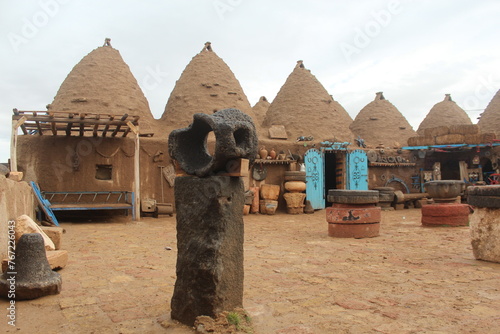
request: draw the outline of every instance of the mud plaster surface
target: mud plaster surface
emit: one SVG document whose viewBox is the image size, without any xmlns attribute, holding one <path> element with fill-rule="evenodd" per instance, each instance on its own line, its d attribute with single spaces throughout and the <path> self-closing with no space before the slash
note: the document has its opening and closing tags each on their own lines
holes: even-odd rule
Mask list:
<svg viewBox="0 0 500 334">
<path fill-rule="evenodd" d="M 500 322 L 500 264 L 474 260 L 471 247 L 469 227 L 443 228 L 423 228 L 420 223 L 420 209 L 382 212 L 381 236 L 369 239 L 335 239 L 328 237 L 324 209 L 311 215 L 245 215 L 245 267 L 244 306 L 252 318 L 255 333 L 497 333 Z M 67 232 L 64 236 L 63 245 L 69 252 L 70 260 L 67 267 L 60 272 L 63 278 L 63 289 L 60 295 L 17 303 L 17 329 L 8 326 L 4 317 L 0 324 L 0 331 L 11 333 L 194 333 L 191 329 L 177 325 L 169 320 L 170 304 L 175 278 L 176 247 L 175 216 L 157 219 L 145 218 L 140 222 L 121 221 L 93 223 L 61 223 Z M 6 301 L 0 300 L 0 309 L 5 311 Z"/>
</svg>

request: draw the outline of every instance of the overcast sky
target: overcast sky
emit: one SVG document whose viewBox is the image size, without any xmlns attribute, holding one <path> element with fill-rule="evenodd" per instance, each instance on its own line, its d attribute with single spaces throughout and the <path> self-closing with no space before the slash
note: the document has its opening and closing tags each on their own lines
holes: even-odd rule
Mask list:
<svg viewBox="0 0 500 334">
<path fill-rule="evenodd" d="M 188 0 L 141 1 L 137 0 L 0 0 L 0 162 L 6 162 L 9 156 L 12 108 L 23 110 L 46 110 L 45 106 L 52 101 L 65 77 L 84 56 L 103 43 L 105 37 L 110 37 L 114 48 L 118 49 L 137 80 L 149 102 L 153 115 L 159 119 L 176 81 L 190 60 L 202 49 L 204 42 L 211 41 L 214 50 L 231 68 L 253 106 L 262 95 L 272 101 L 300 58 L 329 92 L 353 117 L 381 91 L 408 120 L 415 130 L 434 104 L 443 100 L 445 93 L 450 93 L 454 101 L 466 110 L 474 123 L 500 86 L 500 0 L 398 0 L 343 1 L 337 0 Z"/>
</svg>

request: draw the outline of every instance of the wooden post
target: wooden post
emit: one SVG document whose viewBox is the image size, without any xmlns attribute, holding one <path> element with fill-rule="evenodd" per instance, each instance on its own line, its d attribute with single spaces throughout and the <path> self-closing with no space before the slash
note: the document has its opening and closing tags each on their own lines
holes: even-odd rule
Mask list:
<svg viewBox="0 0 500 334">
<path fill-rule="evenodd" d="M 11 139 L 10 156 L 10 170 L 13 172 L 17 172 L 17 140 L 18 136 L 17 132 L 18 128 L 28 119 L 24 116 L 17 120 L 13 120 L 12 131 Z"/>
<path fill-rule="evenodd" d="M 135 192 L 134 201 L 134 210 L 135 210 L 134 214 L 135 220 L 140 220 L 140 170 L 139 165 L 140 155 L 139 157 L 140 150 L 139 131 L 139 127 L 134 125 L 131 121 L 127 122 L 128 126 L 135 135 L 134 144 L 135 142 L 134 161 L 134 194 Z"/>
</svg>

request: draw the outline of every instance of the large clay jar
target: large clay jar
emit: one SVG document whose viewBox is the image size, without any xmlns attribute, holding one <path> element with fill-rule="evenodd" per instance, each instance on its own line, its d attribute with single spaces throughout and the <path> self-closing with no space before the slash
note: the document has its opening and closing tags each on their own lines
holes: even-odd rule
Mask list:
<svg viewBox="0 0 500 334">
<path fill-rule="evenodd" d="M 284 186 L 287 191 L 292 192 L 304 192 L 306 189 L 306 183 L 301 181 L 287 181 L 289 182 L 285 182 Z"/>
<path fill-rule="evenodd" d="M 269 155 L 273 160 L 276 159 L 277 154 L 275 150 L 274 149 L 273 147 L 269 153 Z"/>
<path fill-rule="evenodd" d="M 454 198 L 460 196 L 463 191 L 464 182 L 460 180 L 437 180 L 433 181 L 425 182 L 424 187 L 429 196 L 433 198 Z"/>
<path fill-rule="evenodd" d="M 260 158 L 262 159 L 266 159 L 268 155 L 268 151 L 264 148 L 266 147 L 262 147 L 259 152 Z"/>
</svg>

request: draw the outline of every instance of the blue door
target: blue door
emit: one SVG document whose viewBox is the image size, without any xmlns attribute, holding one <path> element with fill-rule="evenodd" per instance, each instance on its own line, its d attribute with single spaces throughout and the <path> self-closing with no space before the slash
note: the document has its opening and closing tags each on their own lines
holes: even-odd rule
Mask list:
<svg viewBox="0 0 500 334">
<path fill-rule="evenodd" d="M 312 207 L 316 210 L 325 208 L 324 189 L 324 169 L 323 154 L 315 149 L 311 149 L 306 152 L 304 158 L 306 170 L 306 194 L 307 198 L 311 203 Z"/>
<path fill-rule="evenodd" d="M 365 151 L 361 150 L 355 150 L 348 153 L 348 160 L 347 169 L 348 173 L 347 182 L 348 189 L 353 190 L 368 190 L 368 161 L 367 156 Z"/>
</svg>

